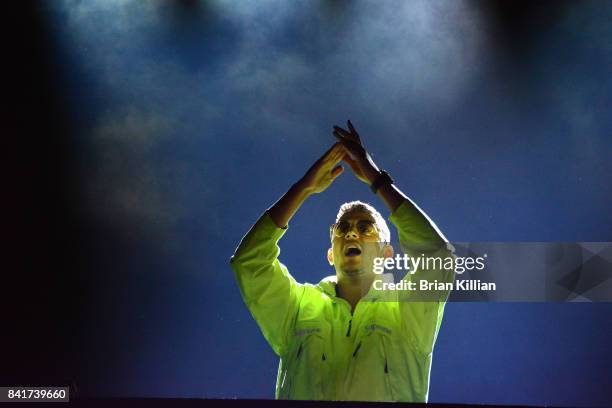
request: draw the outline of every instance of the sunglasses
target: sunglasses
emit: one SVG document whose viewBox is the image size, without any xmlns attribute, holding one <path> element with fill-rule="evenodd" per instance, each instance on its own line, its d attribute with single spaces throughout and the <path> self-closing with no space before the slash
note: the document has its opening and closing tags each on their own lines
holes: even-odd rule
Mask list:
<svg viewBox="0 0 612 408">
<path fill-rule="evenodd" d="M 356 228 L 359 235 L 365 237 L 370 237 L 378 235 L 378 232 L 375 226 L 375 223 L 369 220 L 360 220 L 356 222 Z M 352 223 L 346 221 L 342 221 L 337 223 L 332 224 L 330 228 L 330 235 L 333 239 L 333 237 L 341 237 L 346 235 L 352 228 Z"/>
</svg>

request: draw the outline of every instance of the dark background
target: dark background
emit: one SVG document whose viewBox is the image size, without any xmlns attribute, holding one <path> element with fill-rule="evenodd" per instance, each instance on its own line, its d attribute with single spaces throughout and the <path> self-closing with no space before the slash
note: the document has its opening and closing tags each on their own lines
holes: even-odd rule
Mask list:
<svg viewBox="0 0 612 408">
<path fill-rule="evenodd" d="M 255 220 L 333 142 L 330 127 L 351 117 L 375 158 L 453 241 L 612 241 L 611 127 L 612 3 L 551 1 L 263 2 L 253 4 L 218 1 L 91 1 L 23 2 L 5 9 L 3 29 L 5 79 L 3 109 L 4 248 L 2 359 L 0 374 L 2 385 L 71 385 L 79 396 L 273 398 L 277 361 L 243 304 L 227 262 L 239 240 Z M 609 403 L 612 359 L 608 351 L 612 330 L 610 304 L 542 303 L 450 303 L 447 310 L 434 355 L 429 402 L 589 406 Z M 341 202 L 360 198 L 384 209 L 348 171 L 325 193 L 306 202 L 281 243 L 281 259 L 299 281 L 315 282 L 334 272 L 324 263 L 328 228 Z"/>
</svg>

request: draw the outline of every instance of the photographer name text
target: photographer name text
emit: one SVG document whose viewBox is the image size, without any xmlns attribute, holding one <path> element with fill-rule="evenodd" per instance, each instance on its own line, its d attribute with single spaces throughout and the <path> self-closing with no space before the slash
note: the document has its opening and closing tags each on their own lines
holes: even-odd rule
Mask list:
<svg viewBox="0 0 612 408">
<path fill-rule="evenodd" d="M 374 281 L 373 286 L 375 290 L 396 290 L 419 291 L 449 291 L 453 290 L 458 291 L 496 291 L 496 284 L 492 282 L 482 282 L 481 280 L 465 279 L 452 282 L 440 282 L 436 280 L 432 281 L 421 279 L 418 281 L 401 281 L 396 283 L 390 282 Z"/>
</svg>

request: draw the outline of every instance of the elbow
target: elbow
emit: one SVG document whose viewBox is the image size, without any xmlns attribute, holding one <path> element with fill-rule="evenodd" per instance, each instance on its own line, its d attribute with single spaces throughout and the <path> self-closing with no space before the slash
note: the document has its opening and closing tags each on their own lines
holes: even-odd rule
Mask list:
<svg viewBox="0 0 612 408">
<path fill-rule="evenodd" d="M 252 256 L 248 256 L 248 254 L 241 253 L 240 251 L 236 251 L 229 259 L 229 263 L 230 267 L 234 272 L 242 274 L 249 272 L 253 272 L 254 268 L 258 267 L 256 260 Z"/>
<path fill-rule="evenodd" d="M 237 254 L 233 254 L 229 259 L 229 264 L 232 269 L 235 270 L 238 268 L 241 263 L 241 259 Z"/>
</svg>

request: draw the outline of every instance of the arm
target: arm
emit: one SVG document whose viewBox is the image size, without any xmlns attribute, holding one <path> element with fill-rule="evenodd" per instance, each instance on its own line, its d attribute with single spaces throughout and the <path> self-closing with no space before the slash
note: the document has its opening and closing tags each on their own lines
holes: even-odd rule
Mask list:
<svg viewBox="0 0 612 408">
<path fill-rule="evenodd" d="M 241 241 L 230 261 L 231 266 L 236 276 L 243 299 L 267 340 L 277 355 L 282 355 L 287 345 L 287 339 L 293 319 L 297 313 L 303 287 L 295 281 L 286 268 L 278 259 L 280 251 L 277 243 L 286 231 L 288 222 L 305 200 L 313 194 L 324 191 L 342 172 L 342 167 L 336 166 L 346 153 L 343 146 L 337 143 L 318 160 L 296 184 L 261 216 Z"/>
<path fill-rule="evenodd" d="M 397 228 L 400 243 L 405 253 L 412 257 L 419 257 L 422 253 L 427 257 L 453 257 L 453 248 L 431 219 L 409 198 L 393 184 L 383 184 L 376 192 L 392 214 L 390 220 Z M 449 294 L 448 290 L 427 292 L 406 292 L 400 300 L 400 309 L 406 325 L 407 332 L 417 349 L 426 354 L 431 353 L 440 326 L 445 303 Z M 334 125 L 334 136 L 346 146 L 348 154 L 345 160 L 358 179 L 370 186 L 380 174 L 379 168 L 364 148 L 359 135 L 349 120 L 347 130 Z M 422 280 L 444 282 L 453 282 L 455 272 L 439 268 L 426 270 L 419 269 L 413 274 L 407 274 L 404 279 L 418 282 Z"/>
<path fill-rule="evenodd" d="M 450 293 L 448 289 L 440 290 L 429 290 L 405 291 L 400 293 L 400 310 L 405 323 L 406 333 L 413 343 L 416 349 L 425 355 L 431 354 L 433 349 L 441 323 L 446 302 Z M 442 262 L 450 258 L 454 268 L 454 248 L 437 232 L 438 230 L 424 213 L 414 211 L 408 200 L 391 214 L 390 220 L 397 228 L 400 244 L 403 250 L 408 256 L 415 257 L 423 256 L 432 259 L 438 259 Z M 454 269 L 444 269 L 445 263 L 441 265 L 436 265 L 429 269 L 422 267 L 408 273 L 404 276 L 403 280 L 415 282 L 418 288 L 421 281 L 444 283 L 453 283 L 455 276 Z"/>
</svg>

